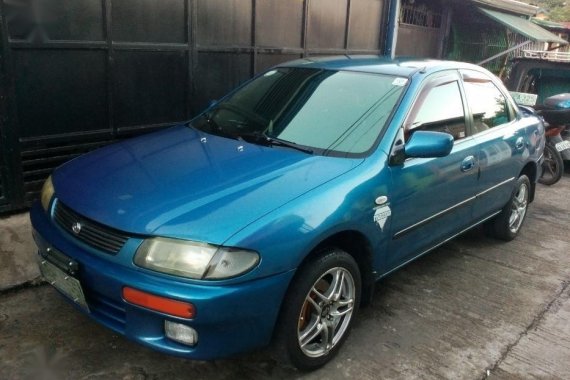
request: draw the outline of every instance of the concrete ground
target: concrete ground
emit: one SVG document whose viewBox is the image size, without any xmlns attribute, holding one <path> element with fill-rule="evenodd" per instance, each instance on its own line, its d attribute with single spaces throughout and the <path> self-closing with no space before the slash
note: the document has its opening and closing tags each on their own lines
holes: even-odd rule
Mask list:
<svg viewBox="0 0 570 380">
<path fill-rule="evenodd" d="M 34 242 L 32 238 L 28 213 L 21 214 L 0 218 L 0 292 L 4 290 L 13 288 L 24 284 L 33 282 L 39 279 L 40 273 L 35 261 L 36 251 Z"/>
<path fill-rule="evenodd" d="M 336 359 L 320 370 L 305 375 L 276 362 L 268 352 L 261 351 L 226 360 L 199 362 L 166 356 L 135 344 L 98 325 L 76 311 L 49 286 L 27 287 L 0 293 L 0 379 L 252 379 L 279 378 L 334 379 L 354 378 L 361 379 L 393 378 L 398 379 L 518 379 L 523 378 L 570 379 L 570 203 L 570 175 L 566 174 L 562 181 L 551 187 L 540 186 L 521 235 L 514 242 L 506 243 L 486 238 L 479 228 L 470 232 L 411 264 L 378 284 L 373 305 L 362 310 L 352 333 Z M 28 238 L 13 237 L 13 244 L 29 244 Z M 8 282 L 0 271 L 2 284 Z"/>
</svg>

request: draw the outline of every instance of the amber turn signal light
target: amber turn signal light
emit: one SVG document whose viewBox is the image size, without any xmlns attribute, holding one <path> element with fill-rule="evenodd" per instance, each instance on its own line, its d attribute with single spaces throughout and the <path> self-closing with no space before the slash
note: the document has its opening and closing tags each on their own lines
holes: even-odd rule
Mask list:
<svg viewBox="0 0 570 380">
<path fill-rule="evenodd" d="M 128 287 L 124 287 L 122 293 L 124 300 L 132 304 L 156 311 L 166 314 L 178 317 L 190 319 L 195 317 L 196 311 L 193 304 L 154 295 L 135 289 Z"/>
</svg>

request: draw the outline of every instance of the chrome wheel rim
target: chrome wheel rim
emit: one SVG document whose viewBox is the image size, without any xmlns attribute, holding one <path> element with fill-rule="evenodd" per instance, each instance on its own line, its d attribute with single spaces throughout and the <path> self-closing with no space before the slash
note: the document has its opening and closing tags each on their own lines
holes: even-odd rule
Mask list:
<svg viewBox="0 0 570 380">
<path fill-rule="evenodd" d="M 355 294 L 355 282 L 350 272 L 344 268 L 336 267 L 327 271 L 315 282 L 306 296 L 298 320 L 297 335 L 299 346 L 304 354 L 314 358 L 326 355 L 335 347 L 345 334 L 349 325 L 354 310 Z"/>
<path fill-rule="evenodd" d="M 511 214 L 509 220 L 509 230 L 513 233 L 517 233 L 521 226 L 525 216 L 527 208 L 528 202 L 528 189 L 527 185 L 523 183 L 518 189 L 513 199 L 511 206 Z"/>
</svg>

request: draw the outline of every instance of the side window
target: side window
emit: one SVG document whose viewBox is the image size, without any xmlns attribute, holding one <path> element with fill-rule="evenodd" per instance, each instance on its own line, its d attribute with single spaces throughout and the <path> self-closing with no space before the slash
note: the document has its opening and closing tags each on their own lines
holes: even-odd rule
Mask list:
<svg viewBox="0 0 570 380">
<path fill-rule="evenodd" d="M 444 132 L 451 134 L 455 140 L 460 140 L 466 136 L 466 127 L 464 111 L 459 85 L 457 81 L 452 81 L 436 86 L 424 91 L 420 97 L 413 110 L 409 121 L 406 125 L 406 140 L 417 130 Z"/>
<path fill-rule="evenodd" d="M 474 134 L 478 133 L 497 126 L 507 123 L 512 120 L 513 113 L 509 104 L 501 92 L 490 79 L 483 76 L 483 74 L 474 72 L 473 74 L 469 73 L 464 73 L 464 85 L 467 101 L 471 112 L 473 116 L 473 122 Z"/>
</svg>

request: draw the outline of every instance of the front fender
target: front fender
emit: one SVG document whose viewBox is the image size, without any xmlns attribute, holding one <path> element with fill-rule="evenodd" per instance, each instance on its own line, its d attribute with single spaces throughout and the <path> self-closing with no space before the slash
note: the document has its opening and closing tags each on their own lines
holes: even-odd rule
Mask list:
<svg viewBox="0 0 570 380">
<path fill-rule="evenodd" d="M 257 276 L 265 276 L 296 269 L 317 246 L 328 238 L 341 232 L 354 231 L 364 236 L 372 248 L 373 254 L 373 271 L 382 266 L 382 257 L 376 253 L 382 252 L 387 244 L 389 227 L 389 220 L 381 227 L 374 222 L 375 208 L 374 199 L 380 194 L 387 194 L 390 174 L 377 162 L 385 162 L 385 155 L 383 159 L 366 161 L 363 165 L 309 192 L 255 221 L 231 237 L 224 245 L 242 247 L 255 250 L 261 254 L 261 261 L 257 272 Z"/>
</svg>

